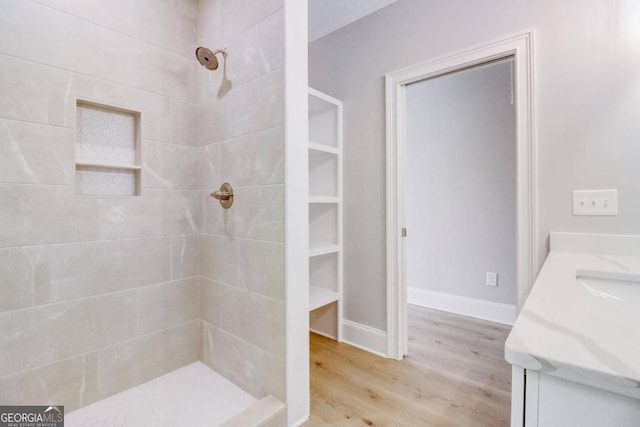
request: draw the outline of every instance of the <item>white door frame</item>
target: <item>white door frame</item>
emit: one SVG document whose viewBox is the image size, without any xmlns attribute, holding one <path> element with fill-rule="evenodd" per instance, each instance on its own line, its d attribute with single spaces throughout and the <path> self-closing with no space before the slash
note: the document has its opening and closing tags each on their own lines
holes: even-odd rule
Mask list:
<svg viewBox="0 0 640 427">
<path fill-rule="evenodd" d="M 517 298 L 518 312 L 522 306 L 532 284 L 538 267 L 537 259 L 536 228 L 536 153 L 534 127 L 533 31 L 531 30 L 445 57 L 411 66 L 386 75 L 386 160 L 387 253 L 387 357 L 399 360 L 407 353 L 407 313 L 406 307 L 407 295 L 404 270 L 405 260 L 402 230 L 404 223 L 404 200 L 406 89 L 408 84 L 501 58 L 514 56 L 515 82 L 517 153 Z"/>
</svg>

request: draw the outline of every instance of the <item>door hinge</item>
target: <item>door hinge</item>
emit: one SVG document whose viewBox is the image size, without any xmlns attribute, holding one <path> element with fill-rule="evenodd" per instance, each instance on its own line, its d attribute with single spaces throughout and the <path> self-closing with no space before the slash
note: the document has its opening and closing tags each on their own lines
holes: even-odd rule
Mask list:
<svg viewBox="0 0 640 427">
<path fill-rule="evenodd" d="M 407 235 L 407 229 L 408 228 L 404 227 L 402 229 L 402 237 L 406 237 Z"/>
</svg>

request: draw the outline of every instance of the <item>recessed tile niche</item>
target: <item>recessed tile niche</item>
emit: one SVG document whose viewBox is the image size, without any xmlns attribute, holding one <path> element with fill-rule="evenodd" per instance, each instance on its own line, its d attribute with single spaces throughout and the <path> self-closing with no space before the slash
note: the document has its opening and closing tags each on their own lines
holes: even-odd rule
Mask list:
<svg viewBox="0 0 640 427">
<path fill-rule="evenodd" d="M 75 191 L 77 195 L 115 196 L 139 196 L 141 192 L 141 135 L 140 128 L 141 114 L 134 111 L 78 100 L 76 107 L 76 168 Z"/>
</svg>

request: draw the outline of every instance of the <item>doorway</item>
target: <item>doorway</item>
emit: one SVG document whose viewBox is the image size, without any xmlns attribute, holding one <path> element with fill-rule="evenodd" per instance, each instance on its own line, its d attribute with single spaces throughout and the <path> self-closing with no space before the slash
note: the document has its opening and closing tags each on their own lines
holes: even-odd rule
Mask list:
<svg viewBox="0 0 640 427">
<path fill-rule="evenodd" d="M 406 241 L 404 237 L 407 221 L 406 167 L 407 163 L 407 91 L 410 85 L 493 62 L 511 60 L 513 67 L 513 99 L 515 110 L 516 168 L 515 172 L 516 204 L 515 282 L 516 286 L 515 298 L 518 308 L 522 305 L 533 280 L 534 257 L 537 252 L 535 245 L 535 174 L 535 151 L 533 129 L 533 91 L 532 34 L 528 32 L 507 39 L 491 43 L 441 59 L 421 64 L 391 73 L 386 76 L 387 114 L 387 312 L 387 349 L 388 357 L 400 360 L 408 351 Z"/>
</svg>

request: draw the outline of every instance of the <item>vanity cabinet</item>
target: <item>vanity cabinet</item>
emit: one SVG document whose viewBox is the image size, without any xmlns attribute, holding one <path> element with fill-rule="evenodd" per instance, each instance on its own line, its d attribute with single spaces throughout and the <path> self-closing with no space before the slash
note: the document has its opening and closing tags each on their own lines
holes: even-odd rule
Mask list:
<svg viewBox="0 0 640 427">
<path fill-rule="evenodd" d="M 609 427 L 635 427 L 640 426 L 640 400 L 570 381 L 558 378 L 531 370 L 514 369 L 513 384 L 522 384 L 523 388 L 515 388 L 512 397 L 512 427 Z M 526 375 L 526 380 L 518 377 Z"/>
</svg>

